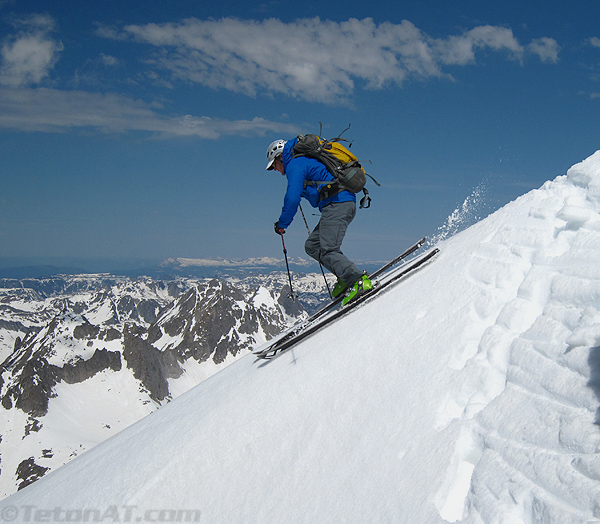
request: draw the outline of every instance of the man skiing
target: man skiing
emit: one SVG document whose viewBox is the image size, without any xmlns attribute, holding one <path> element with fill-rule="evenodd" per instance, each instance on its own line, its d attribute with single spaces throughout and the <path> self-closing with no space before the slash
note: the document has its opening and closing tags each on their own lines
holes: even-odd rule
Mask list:
<svg viewBox="0 0 600 524">
<path fill-rule="evenodd" d="M 276 233 L 282 235 L 292 222 L 300 204 L 301 198 L 305 198 L 312 206 L 320 209 L 321 219 L 306 241 L 305 250 L 308 255 L 320 263 L 338 278 L 332 292 L 332 298 L 336 297 L 348 290 L 344 305 L 366 291 L 372 289 L 372 284 L 367 274 L 362 271 L 341 252 L 341 245 L 348 226 L 355 216 L 356 210 L 356 197 L 354 193 L 336 188 L 336 184 L 328 185 L 321 182 L 336 181 L 324 164 L 315 159 L 302 156 L 293 157 L 293 150 L 298 138 L 288 141 L 279 139 L 271 143 L 267 150 L 267 170 L 276 170 L 287 177 L 287 188 L 281 215 L 274 225 Z"/>
</svg>

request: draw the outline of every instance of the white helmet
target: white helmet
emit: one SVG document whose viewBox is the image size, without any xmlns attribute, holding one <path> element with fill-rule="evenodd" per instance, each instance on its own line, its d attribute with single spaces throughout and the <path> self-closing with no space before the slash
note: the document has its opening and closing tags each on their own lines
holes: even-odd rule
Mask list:
<svg viewBox="0 0 600 524">
<path fill-rule="evenodd" d="M 283 151 L 286 141 L 279 138 L 270 144 L 267 150 L 267 158 L 268 162 L 266 170 L 270 170 L 273 169 L 273 164 L 277 156 L 281 155 Z"/>
</svg>

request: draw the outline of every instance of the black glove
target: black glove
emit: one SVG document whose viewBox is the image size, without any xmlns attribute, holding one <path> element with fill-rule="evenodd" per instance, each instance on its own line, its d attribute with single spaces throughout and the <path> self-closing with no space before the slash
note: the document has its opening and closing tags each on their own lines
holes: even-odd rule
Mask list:
<svg viewBox="0 0 600 524">
<path fill-rule="evenodd" d="M 278 221 L 274 223 L 274 230 L 276 234 L 282 235 L 285 233 L 285 229 L 280 228 L 278 222 Z"/>
</svg>

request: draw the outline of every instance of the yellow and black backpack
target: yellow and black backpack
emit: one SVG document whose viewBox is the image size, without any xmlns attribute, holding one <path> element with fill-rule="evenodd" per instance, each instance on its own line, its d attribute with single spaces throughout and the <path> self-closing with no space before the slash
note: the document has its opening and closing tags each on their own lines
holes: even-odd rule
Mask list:
<svg viewBox="0 0 600 524">
<path fill-rule="evenodd" d="M 365 187 L 367 176 L 373 180 L 376 185 L 381 186 L 372 176 L 367 174 L 355 155 L 339 142 L 346 140 L 341 138 L 326 139 L 314 134 L 305 135 L 298 135 L 297 142 L 294 146 L 292 153 L 293 158 L 300 156 L 304 156 L 315 159 L 321 162 L 333 176 L 335 180 L 330 182 L 324 181 L 305 182 L 306 185 L 318 185 L 322 186 L 319 190 L 321 200 L 327 199 L 342 191 L 346 190 L 356 194 L 362 191 L 364 195 L 360 202 L 360 208 L 370 208 L 371 199 L 368 191 Z"/>
</svg>

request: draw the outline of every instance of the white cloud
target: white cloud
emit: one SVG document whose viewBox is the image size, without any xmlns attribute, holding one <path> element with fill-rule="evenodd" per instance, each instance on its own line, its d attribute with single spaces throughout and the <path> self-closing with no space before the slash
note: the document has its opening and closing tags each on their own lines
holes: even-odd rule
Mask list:
<svg viewBox="0 0 600 524">
<path fill-rule="evenodd" d="M 268 132 L 275 132 L 293 134 L 299 132 L 295 126 L 266 120 L 262 118 L 232 121 L 201 116 L 188 115 L 180 117 L 165 116 L 157 112 L 156 108 L 144 102 L 115 94 L 102 94 L 79 91 L 63 91 L 44 88 L 32 89 L 22 88 L 18 89 L 0 88 L 0 128 L 24 131 L 63 132 L 74 128 L 98 130 L 103 132 L 118 133 L 133 131 L 143 131 L 159 137 L 195 136 L 200 138 L 213 139 L 228 135 L 262 135 Z"/>
<path fill-rule="evenodd" d="M 306 100 L 324 102 L 337 102 L 348 98 L 356 89 L 355 82 L 360 80 L 367 88 L 376 89 L 391 85 L 401 85 L 408 78 L 424 78 L 450 76 L 443 71 L 443 66 L 475 63 L 477 50 L 506 51 L 511 59 L 522 60 L 526 53 L 537 55 L 543 62 L 557 61 L 558 45 L 551 38 L 540 38 L 525 46 L 519 43 L 509 28 L 491 26 L 482 26 L 442 39 L 433 39 L 407 20 L 397 24 L 385 22 L 378 25 L 370 18 L 340 22 L 323 21 L 318 18 L 306 19 L 285 23 L 277 19 L 254 21 L 226 18 L 219 20 L 202 20 L 191 18 L 178 23 L 127 25 L 121 29 L 99 28 L 98 35 L 119 40 L 130 39 L 157 47 L 148 64 L 157 71 L 167 71 L 171 79 L 197 83 L 216 89 L 225 89 L 255 97 L 259 92 L 279 93 Z"/>
<path fill-rule="evenodd" d="M 546 37 L 534 40 L 527 46 L 528 51 L 533 54 L 538 55 L 541 61 L 544 62 L 557 63 L 558 59 L 559 47 L 556 41 L 550 38 Z"/>
<path fill-rule="evenodd" d="M 16 87 L 26 85 L 38 84 L 48 75 L 58 59 L 59 54 L 63 49 L 63 44 L 50 36 L 55 28 L 54 20 L 50 17 L 45 15 L 34 15 L 18 21 L 14 25 L 19 29 L 17 33 L 5 39 L 0 50 L 0 84 Z"/>
<path fill-rule="evenodd" d="M 115 57 L 101 53 L 100 58 L 102 64 L 108 67 L 115 66 L 119 64 L 119 60 Z"/>
<path fill-rule="evenodd" d="M 476 57 L 475 51 L 479 49 L 489 48 L 496 51 L 508 51 L 511 59 L 521 59 L 524 52 L 523 48 L 518 42 L 510 29 L 487 25 L 489 26 L 479 26 L 459 36 L 451 36 L 444 40 L 437 40 L 436 43 L 440 61 L 444 64 L 451 65 L 465 65 L 469 63 L 475 63 Z"/>
<path fill-rule="evenodd" d="M 600 47 L 600 38 L 596 37 L 592 37 L 589 39 L 589 43 L 594 47 Z"/>
</svg>

